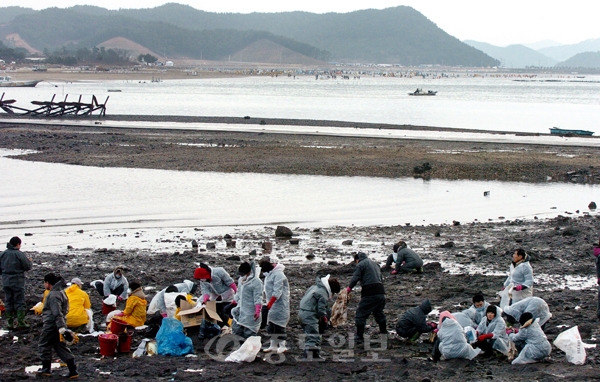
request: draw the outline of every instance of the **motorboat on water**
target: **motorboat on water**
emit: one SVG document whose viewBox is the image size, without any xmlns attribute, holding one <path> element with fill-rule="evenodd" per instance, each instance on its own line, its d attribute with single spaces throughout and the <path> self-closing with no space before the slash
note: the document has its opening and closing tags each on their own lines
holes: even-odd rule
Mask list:
<svg viewBox="0 0 600 382">
<path fill-rule="evenodd" d="M 415 96 L 435 96 L 437 93 L 437 91 L 434 91 L 430 90 L 424 91 L 420 88 L 418 88 L 413 92 L 408 93 L 408 95 Z"/>
<path fill-rule="evenodd" d="M 13 81 L 10 76 L 0 76 L 0 87 L 35 87 L 41 80 L 19 81 Z"/>
<path fill-rule="evenodd" d="M 550 129 L 550 134 L 555 135 L 567 136 L 576 135 L 590 136 L 594 134 L 594 132 L 586 130 L 572 129 L 565 129 L 554 127 Z"/>
</svg>

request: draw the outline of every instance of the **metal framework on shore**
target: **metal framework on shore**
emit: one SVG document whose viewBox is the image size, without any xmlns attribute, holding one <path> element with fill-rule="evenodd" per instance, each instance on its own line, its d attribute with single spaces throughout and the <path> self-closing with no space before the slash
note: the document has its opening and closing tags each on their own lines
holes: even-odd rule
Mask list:
<svg viewBox="0 0 600 382">
<path fill-rule="evenodd" d="M 91 103 L 82 102 L 82 95 L 80 95 L 78 101 L 74 102 L 68 101 L 68 93 L 65 97 L 63 101 L 54 102 L 56 95 L 55 93 L 50 101 L 30 101 L 35 106 L 32 110 L 13 105 L 17 101 L 13 99 L 8 99 L 4 100 L 5 93 L 2 93 L 0 100 L 0 109 L 9 114 L 48 117 L 58 117 L 71 116 L 75 117 L 86 116 L 90 116 L 96 111 L 101 118 L 106 112 L 106 107 L 109 97 L 103 103 L 99 103 L 95 95 L 92 95 Z"/>
</svg>

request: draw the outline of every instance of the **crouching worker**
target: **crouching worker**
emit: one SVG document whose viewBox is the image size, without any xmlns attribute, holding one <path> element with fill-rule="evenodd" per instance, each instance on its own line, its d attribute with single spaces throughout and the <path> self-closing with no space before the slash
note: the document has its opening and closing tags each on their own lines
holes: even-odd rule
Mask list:
<svg viewBox="0 0 600 382">
<path fill-rule="evenodd" d="M 439 328 L 436 341 L 434 345 L 432 357 L 436 362 L 442 358 L 447 359 L 463 358 L 471 360 L 477 356 L 481 351 L 481 349 L 474 349 L 467 341 L 461 325 L 456 321 L 451 313 L 447 311 L 440 313 Z"/>
<path fill-rule="evenodd" d="M 115 318 L 125 322 L 131 326 L 136 327 L 144 325 L 146 318 L 146 309 L 147 303 L 140 282 L 136 281 L 132 281 L 129 285 L 131 289 L 125 308 L 123 312 L 115 314 Z"/>
<path fill-rule="evenodd" d="M 97 290 L 99 294 L 105 298 L 112 294 L 117 296 L 119 301 L 123 300 L 127 298 L 127 293 L 129 286 L 128 281 L 124 274 L 124 271 L 122 267 L 115 267 L 112 273 L 108 274 L 103 282 L 101 281 L 95 281 L 94 285 Z"/>
<path fill-rule="evenodd" d="M 532 313 L 533 318 L 539 318 L 539 324 L 543 329 L 545 325 L 552 316 L 549 310 L 548 304 L 542 299 L 538 297 L 529 297 L 511 305 L 506 308 L 503 313 L 504 317 L 509 324 L 513 324 L 520 320 L 521 315 L 526 312 Z"/>
<path fill-rule="evenodd" d="M 391 255 L 395 264 L 395 269 L 390 273 L 394 275 L 400 273 L 423 273 L 423 268 L 424 262 L 417 253 L 408 247 L 404 241 L 399 241 L 394 247 L 396 254 L 396 256 Z M 388 258 L 388 264 L 389 262 L 389 256 Z"/>
<path fill-rule="evenodd" d="M 90 319 L 87 311 L 91 309 L 91 304 L 89 296 L 86 292 L 81 289 L 82 285 L 81 279 L 77 278 L 73 278 L 71 281 L 71 286 L 64 290 L 69 302 L 69 310 L 67 316 L 66 314 L 67 327 L 77 332 L 85 331 Z"/>
<path fill-rule="evenodd" d="M 50 291 L 47 296 L 42 312 L 43 327 L 38 346 L 43 368 L 38 373 L 39 376 L 44 376 L 51 377 L 52 348 L 56 352 L 59 358 L 68 366 L 69 372 L 65 377 L 72 379 L 78 378 L 74 357 L 65 342 L 61 342 L 61 334 L 67 343 L 74 341 L 74 334 L 67 328 L 65 316 L 69 310 L 69 303 L 66 295 L 64 289 L 66 285 L 64 280 L 59 274 L 48 273 L 44 278 L 45 288 Z"/>
<path fill-rule="evenodd" d="M 472 346 L 482 349 L 484 352 L 484 356 L 492 356 L 494 349 L 504 355 L 508 355 L 509 348 L 508 341 L 508 336 L 506 333 L 506 325 L 502 317 L 498 313 L 498 308 L 494 305 L 489 305 L 486 310 L 486 317 L 483 318 L 477 328 L 478 337 L 477 338 L 477 342 Z"/>
<path fill-rule="evenodd" d="M 255 262 L 253 260 L 251 263 L 245 262 L 240 265 L 238 273 L 241 277 L 239 278 L 237 292 L 232 303 L 235 307 L 230 311 L 233 319 L 232 326 L 233 333 L 246 339 L 252 336 L 256 336 L 260 328 L 262 320 L 261 313 L 262 304 L 263 284 L 257 274 Z"/>
<path fill-rule="evenodd" d="M 302 328 L 305 334 L 305 348 L 303 358 L 323 359 L 320 354 L 321 336 L 322 332 L 319 328 L 326 326 L 331 316 L 331 312 L 329 306 L 329 302 L 333 300 L 333 295 L 339 293 L 341 288 L 338 280 L 327 275 L 321 278 L 317 277 L 316 284 L 309 288 L 301 300 L 298 313 Z"/>
<path fill-rule="evenodd" d="M 513 333 L 509 334 L 509 339 L 514 342 L 519 353 L 518 357 L 513 360 L 511 364 L 525 364 L 537 362 L 549 356 L 551 352 L 551 345 L 539 324 L 539 318 L 534 319 L 532 314 L 528 312 L 521 314 L 519 321 L 521 326 L 517 334 Z"/>
<path fill-rule="evenodd" d="M 411 343 L 415 343 L 422 333 L 428 333 L 434 330 L 437 326 L 434 322 L 427 323 L 426 319 L 428 314 L 432 311 L 431 302 L 427 299 L 422 301 L 420 305 L 412 308 L 405 312 L 400 318 L 396 326 L 396 331 L 399 336 L 409 339 Z"/>
</svg>

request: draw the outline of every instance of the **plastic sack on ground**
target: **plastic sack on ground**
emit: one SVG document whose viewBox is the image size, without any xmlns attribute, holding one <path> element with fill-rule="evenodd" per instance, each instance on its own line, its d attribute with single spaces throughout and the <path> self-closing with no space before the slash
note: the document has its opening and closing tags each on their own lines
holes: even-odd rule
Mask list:
<svg viewBox="0 0 600 382">
<path fill-rule="evenodd" d="M 586 353 L 585 348 L 593 348 L 597 346 L 594 344 L 587 344 L 583 343 L 577 326 L 575 326 L 559 334 L 556 338 L 553 343 L 557 348 L 565 352 L 567 361 L 577 365 L 583 365 L 586 360 Z"/>
<path fill-rule="evenodd" d="M 255 360 L 256 356 L 260 350 L 262 345 L 260 336 L 251 336 L 241 345 L 239 349 L 231 353 L 225 360 L 227 362 L 252 362 Z"/>
<path fill-rule="evenodd" d="M 147 342 L 151 340 L 146 338 L 142 340 L 142 341 L 138 347 L 134 352 L 132 355 L 132 358 L 135 358 L 140 357 L 147 354 L 146 349 Z"/>
<path fill-rule="evenodd" d="M 513 288 L 513 284 L 512 283 L 503 290 L 499 292 L 497 292 L 497 295 L 499 295 L 501 299 L 500 302 L 499 307 L 504 311 L 506 307 L 510 305 L 510 292 L 511 292 Z"/>
<path fill-rule="evenodd" d="M 85 309 L 89 320 L 87 326 L 86 324 L 86 328 L 90 334 L 94 332 L 93 311 L 91 309 Z"/>
<path fill-rule="evenodd" d="M 157 346 L 157 351 L 159 355 L 180 356 L 192 353 L 194 350 L 191 338 L 185 336 L 183 329 L 183 325 L 179 320 L 172 318 L 164 318 L 162 322 L 161 326 L 156 336 Z"/>
</svg>

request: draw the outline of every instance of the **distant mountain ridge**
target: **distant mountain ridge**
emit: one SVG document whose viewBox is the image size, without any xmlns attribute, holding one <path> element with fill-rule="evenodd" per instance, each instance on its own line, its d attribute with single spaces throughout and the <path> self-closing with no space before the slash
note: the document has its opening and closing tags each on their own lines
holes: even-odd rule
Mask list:
<svg viewBox="0 0 600 382">
<path fill-rule="evenodd" d="M 558 61 L 564 61 L 574 56 L 579 53 L 590 52 L 595 52 L 600 51 L 600 37 L 595 39 L 589 39 L 576 44 L 565 45 L 554 47 L 550 47 L 544 48 L 537 50 L 541 53 Z"/>
<path fill-rule="evenodd" d="M 90 6 L 77 6 L 66 9 L 53 8 L 20 14 L 0 27 L 0 39 L 11 33 L 16 33 L 35 49 L 55 48 L 67 45 L 97 44 L 118 37 L 126 38 L 152 51 L 175 55 L 208 59 L 222 59 L 236 54 L 251 45 L 265 39 L 304 56 L 319 60 L 410 65 L 424 65 L 498 66 L 499 61 L 449 35 L 413 8 L 402 6 L 380 10 L 369 9 L 347 13 L 316 14 L 304 12 L 262 13 L 245 14 L 204 12 L 185 5 L 170 3 L 156 8 L 111 10 Z M 1 15 L 5 8 L 0 8 Z"/>
<path fill-rule="evenodd" d="M 499 47 L 487 43 L 470 40 L 466 40 L 465 43 L 474 47 L 480 50 L 494 58 L 500 60 L 502 67 L 511 68 L 542 67 L 554 66 L 557 62 L 557 61 L 523 45 L 510 45 L 506 47 Z"/>
</svg>

